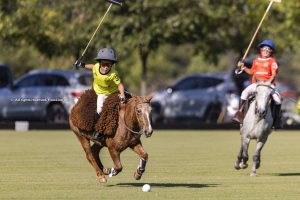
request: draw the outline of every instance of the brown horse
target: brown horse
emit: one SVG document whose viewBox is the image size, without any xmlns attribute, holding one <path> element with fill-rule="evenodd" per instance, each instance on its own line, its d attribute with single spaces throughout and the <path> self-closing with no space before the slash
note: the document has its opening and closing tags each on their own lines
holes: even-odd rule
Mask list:
<svg viewBox="0 0 300 200">
<path fill-rule="evenodd" d="M 140 161 L 133 177 L 137 180 L 140 179 L 145 170 L 147 159 L 148 161 L 148 156 L 143 147 L 140 138 L 143 133 L 147 137 L 151 136 L 153 131 L 150 118 L 151 109 L 150 102 L 153 96 L 134 96 L 125 103 L 121 103 L 120 107 L 118 125 L 116 132 L 113 136 L 105 136 L 105 140 L 103 144 L 92 140 L 91 132 L 82 131 L 73 124 L 70 115 L 70 128 L 75 133 L 81 144 L 86 154 L 86 158 L 94 168 L 96 172 L 97 180 L 100 182 L 107 182 L 105 175 L 114 176 L 122 171 L 122 165 L 120 159 L 120 153 L 129 147 L 140 156 Z M 99 156 L 100 151 L 104 146 L 107 147 L 111 157 L 114 163 L 114 167 L 110 168 L 104 168 Z M 90 141 L 95 142 L 91 147 Z"/>
</svg>

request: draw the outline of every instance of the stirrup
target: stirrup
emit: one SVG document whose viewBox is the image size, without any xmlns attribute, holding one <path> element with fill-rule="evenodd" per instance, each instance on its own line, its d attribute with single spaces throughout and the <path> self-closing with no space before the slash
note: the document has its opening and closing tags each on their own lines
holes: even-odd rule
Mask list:
<svg viewBox="0 0 300 200">
<path fill-rule="evenodd" d="M 92 136 L 92 139 L 97 141 L 101 143 L 105 141 L 105 139 L 102 131 L 95 131 Z"/>
</svg>

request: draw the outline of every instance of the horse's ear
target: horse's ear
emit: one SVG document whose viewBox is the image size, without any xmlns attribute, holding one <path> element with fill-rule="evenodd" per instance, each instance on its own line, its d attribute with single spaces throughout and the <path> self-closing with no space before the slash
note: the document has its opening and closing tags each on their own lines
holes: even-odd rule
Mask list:
<svg viewBox="0 0 300 200">
<path fill-rule="evenodd" d="M 152 93 L 145 97 L 146 100 L 150 102 L 153 97 L 154 97 L 155 93 Z"/>
</svg>

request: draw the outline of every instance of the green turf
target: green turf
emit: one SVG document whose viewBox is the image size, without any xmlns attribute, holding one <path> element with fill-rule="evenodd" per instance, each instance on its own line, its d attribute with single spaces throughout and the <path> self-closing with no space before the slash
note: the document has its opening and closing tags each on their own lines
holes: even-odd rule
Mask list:
<svg viewBox="0 0 300 200">
<path fill-rule="evenodd" d="M 149 160 L 145 174 L 140 181 L 135 181 L 133 175 L 138 163 L 138 157 L 130 150 L 125 151 L 121 156 L 124 169 L 118 176 L 109 179 L 107 184 L 97 184 L 94 171 L 86 159 L 79 143 L 74 135 L 69 131 L 34 131 L 17 133 L 12 131 L 0 131 L 0 199 L 84 199 L 88 200 L 95 199 L 126 199 L 131 200 L 164 199 L 178 199 L 247 200 L 269 200 L 273 199 L 284 200 L 291 200 L 300 199 L 300 131 L 280 131 L 272 133 L 262 153 L 262 165 L 258 172 L 258 177 L 249 177 L 250 169 L 236 171 L 233 166 L 240 144 L 239 131 L 169 131 L 155 131 L 151 138 L 142 138 L 144 146 L 149 155 Z M 112 164 L 106 149 L 101 153 L 105 165 L 109 168 Z M 144 183 L 149 183 L 152 187 L 152 191 L 148 193 L 142 193 L 141 188 Z M 250 145 L 250 167 L 252 163 L 252 155 L 254 148 L 254 140 Z"/>
</svg>

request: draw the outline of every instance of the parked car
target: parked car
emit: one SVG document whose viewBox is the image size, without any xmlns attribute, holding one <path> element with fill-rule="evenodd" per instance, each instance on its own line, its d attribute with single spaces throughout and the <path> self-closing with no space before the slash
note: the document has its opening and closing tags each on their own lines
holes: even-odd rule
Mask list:
<svg viewBox="0 0 300 200">
<path fill-rule="evenodd" d="M 277 80 L 276 83 L 276 89 L 280 94 L 282 98 L 282 110 L 287 111 L 291 111 L 295 110 L 297 102 L 298 97 L 298 93 L 296 88 L 294 85 L 287 81 L 281 80 Z"/>
<path fill-rule="evenodd" d="M 238 109 L 239 99 L 236 88 L 230 77 L 230 73 L 221 72 L 219 73 L 203 73 L 186 76 L 179 80 L 172 86 L 163 91 L 157 92 L 151 102 L 153 110 L 152 111 L 152 119 L 154 123 L 158 123 L 162 122 L 167 123 L 177 121 L 183 119 L 187 119 L 198 122 L 214 123 L 229 122 L 237 110 Z"/>
<path fill-rule="evenodd" d="M 52 70 L 33 70 L 21 77 L 13 83 L 11 76 L 11 73 L 8 67 L 2 66 L 0 69 L 1 73 L 0 90 L 0 120 L 10 120 L 43 121 L 57 123 L 63 123 L 67 122 L 69 114 L 73 105 L 74 105 L 84 90 L 91 88 L 92 82 L 93 80 L 92 73 L 87 71 L 74 71 Z"/>
<path fill-rule="evenodd" d="M 12 76 L 9 66 L 4 64 L 0 64 L 0 88 L 7 87 L 11 82 L 12 84 Z"/>
</svg>

